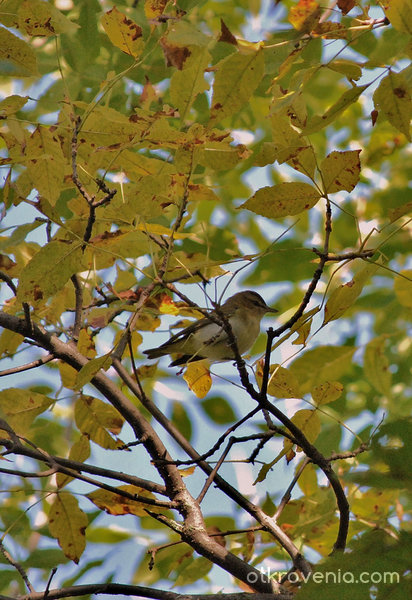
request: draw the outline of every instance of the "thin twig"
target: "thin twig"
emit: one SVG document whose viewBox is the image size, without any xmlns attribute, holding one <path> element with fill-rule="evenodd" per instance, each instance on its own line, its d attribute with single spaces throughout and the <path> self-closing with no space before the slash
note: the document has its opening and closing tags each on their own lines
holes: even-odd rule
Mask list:
<svg viewBox="0 0 412 600">
<path fill-rule="evenodd" d="M 0 372 L 0 377 L 1 377 L 25 371 L 36 368 L 51 361 L 55 359 L 54 355 L 49 354 L 43 357 L 26 364 L 6 369 Z"/>
<path fill-rule="evenodd" d="M 6 549 L 4 545 L 2 540 L 0 538 L 0 551 L 4 557 L 6 561 L 16 569 L 22 578 L 28 589 L 31 593 L 35 593 L 35 590 L 29 580 L 26 572 L 20 563 L 15 560 Z"/>
</svg>

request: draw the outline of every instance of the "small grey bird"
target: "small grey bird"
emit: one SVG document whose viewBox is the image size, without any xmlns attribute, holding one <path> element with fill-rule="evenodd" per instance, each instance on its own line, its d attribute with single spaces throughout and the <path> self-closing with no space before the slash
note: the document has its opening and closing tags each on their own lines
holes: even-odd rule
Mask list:
<svg viewBox="0 0 412 600">
<path fill-rule="evenodd" d="M 171 362 L 169 366 L 177 366 L 207 358 L 211 361 L 220 361 L 231 360 L 235 358 L 229 344 L 228 336 L 223 326 L 206 317 L 204 317 L 185 328 L 159 347 L 143 351 L 151 360 L 169 354 L 177 354 L 182 355 Z M 221 306 L 220 310 L 228 320 L 237 343 L 238 350 L 241 355 L 251 348 L 259 333 L 261 319 L 268 311 L 276 314 L 277 310 L 268 306 L 260 295 L 254 291 L 249 290 L 237 293 L 231 297 Z M 212 311 L 212 314 L 219 318 L 217 311 Z"/>
</svg>

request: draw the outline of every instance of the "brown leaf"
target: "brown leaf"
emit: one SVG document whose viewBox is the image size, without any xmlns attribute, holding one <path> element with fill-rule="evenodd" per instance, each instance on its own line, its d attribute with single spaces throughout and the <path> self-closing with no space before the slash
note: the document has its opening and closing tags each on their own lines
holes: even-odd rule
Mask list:
<svg viewBox="0 0 412 600">
<path fill-rule="evenodd" d="M 221 33 L 218 39 L 218 41 L 224 42 L 237 46 L 237 41 L 235 36 L 233 35 L 224 22 L 222 18 L 221 21 Z"/>
</svg>

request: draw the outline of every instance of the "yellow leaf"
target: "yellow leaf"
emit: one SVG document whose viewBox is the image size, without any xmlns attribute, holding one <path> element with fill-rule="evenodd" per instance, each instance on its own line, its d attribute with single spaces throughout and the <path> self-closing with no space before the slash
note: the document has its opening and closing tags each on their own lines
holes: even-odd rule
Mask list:
<svg viewBox="0 0 412 600">
<path fill-rule="evenodd" d="M 343 391 L 343 386 L 340 382 L 336 381 L 327 381 L 313 388 L 312 393 L 312 397 L 314 401 L 318 406 L 320 405 L 327 404 L 334 401 L 340 397 Z"/>
<path fill-rule="evenodd" d="M 377 110 L 382 112 L 393 126 L 405 135 L 409 141 L 411 141 L 410 128 L 410 123 L 412 115 L 412 102 L 408 84 L 403 74 L 390 71 L 388 75 L 381 81 L 373 96 L 374 103 Z M 409 16 L 412 17 L 412 10 Z"/>
<path fill-rule="evenodd" d="M 3 27 L 0 27 L 0 75 L 10 78 L 15 77 L 25 77 L 38 75 L 36 54 L 28 44 L 20 38 L 11 33 Z"/>
<path fill-rule="evenodd" d="M 36 417 L 47 409 L 54 401 L 54 400 L 42 394 L 26 389 L 11 388 L 0 391 L 0 414 L 18 434 L 24 435 Z"/>
<path fill-rule="evenodd" d="M 76 402 L 75 407 L 75 418 L 76 424 L 80 431 L 90 439 L 105 449 L 115 450 L 124 445 L 121 441 L 113 438 L 111 434 L 116 435 L 120 433 L 124 422 L 124 419 L 116 409 L 110 405 L 96 398 L 82 395 Z"/>
<path fill-rule="evenodd" d="M 180 474 L 182 477 L 186 477 L 192 475 L 194 472 L 196 468 L 195 464 L 194 466 L 188 467 L 184 469 L 178 469 Z"/>
<path fill-rule="evenodd" d="M 205 397 L 211 388 L 212 381 L 209 370 L 205 365 L 204 361 L 198 361 L 189 363 L 183 377 L 187 384 L 190 390 L 194 392 L 197 397 L 201 399 Z"/>
<path fill-rule="evenodd" d="M 279 398 L 301 398 L 302 396 L 299 387 L 298 379 L 287 369 L 278 364 L 270 365 L 270 375 L 268 383 L 268 390 L 269 395 Z M 259 374 L 261 380 L 261 372 Z"/>
<path fill-rule="evenodd" d="M 165 314 L 178 315 L 179 313 L 179 309 L 170 297 L 166 294 L 163 294 L 161 302 L 159 306 L 159 311 L 161 314 Z"/>
<path fill-rule="evenodd" d="M 163 14 L 165 8 L 169 0 L 145 0 L 144 7 L 145 14 L 148 20 L 153 19 Z"/>
<path fill-rule="evenodd" d="M 375 389 L 378 392 L 385 396 L 390 396 L 391 392 L 391 385 L 392 377 L 389 368 L 389 362 L 384 353 L 385 336 L 381 336 L 368 343 L 365 349 L 364 360 L 364 372 L 366 377 L 369 382 Z"/>
<path fill-rule="evenodd" d="M 143 517 L 148 515 L 145 509 L 155 512 L 162 512 L 156 506 L 143 503 L 138 501 L 103 489 L 100 489 L 90 493 L 85 496 L 101 509 L 112 515 L 124 515 L 131 514 Z M 149 499 L 155 499 L 154 495 L 142 488 L 132 485 L 123 485 L 116 488 L 130 494 L 142 496 Z"/>
<path fill-rule="evenodd" d="M 349 307 L 351 307 L 359 296 L 365 284 L 368 280 L 375 272 L 378 267 L 376 264 L 366 264 L 355 276 L 351 281 L 341 285 L 333 291 L 327 302 L 325 308 L 323 325 L 339 318 L 344 314 Z"/>
<path fill-rule="evenodd" d="M 305 467 L 298 480 L 298 484 L 305 497 L 308 497 L 316 493 L 318 489 L 318 484 L 315 466 L 309 462 Z M 299 470 L 300 464 L 296 465 L 296 472 Z"/>
<path fill-rule="evenodd" d="M 321 163 L 321 170 L 325 193 L 333 193 L 344 190 L 349 192 L 353 190 L 359 180 L 361 166 L 359 156 L 361 149 L 357 150 L 340 152 L 336 151 L 331 152 Z"/>
<path fill-rule="evenodd" d="M 264 74 L 264 55 L 263 51 L 259 46 L 259 49 L 250 53 L 242 53 L 236 52 L 225 58 L 216 65 L 216 74 L 213 89 L 210 124 L 214 125 L 226 117 L 238 112 L 247 102 L 260 82 Z"/>
<path fill-rule="evenodd" d="M 66 363 L 59 361 L 58 366 L 60 374 L 61 382 L 63 386 L 69 389 L 74 389 L 76 384 L 77 377 L 78 371 Z"/>
<path fill-rule="evenodd" d="M 293 25 L 294 28 L 301 32 L 308 32 L 312 30 L 315 25 L 319 20 L 320 14 L 321 14 L 319 4 L 314 0 L 299 0 L 290 10 L 288 17 L 289 22 Z"/>
<path fill-rule="evenodd" d="M 85 530 L 88 524 L 88 519 L 85 513 L 79 508 L 77 498 L 66 492 L 57 494 L 49 512 L 49 529 L 52 536 L 56 538 L 66 557 L 72 560 L 77 564 L 85 548 Z"/>
<path fill-rule="evenodd" d="M 270 218 L 275 218 L 296 215 L 314 206 L 318 201 L 320 197 L 320 193 L 312 186 L 306 183 L 294 182 L 286 182 L 273 186 L 267 186 L 260 189 L 250 198 L 238 208 L 245 208 L 257 214 Z"/>
<path fill-rule="evenodd" d="M 310 443 L 314 443 L 319 435 L 321 427 L 319 416 L 316 410 L 303 409 L 298 411 L 297 411 L 291 420 L 301 431 L 303 433 Z M 284 448 L 287 449 L 292 448 L 293 445 L 291 441 L 285 438 L 284 443 Z"/>
<path fill-rule="evenodd" d="M 411 309 L 412 305 L 412 269 L 404 270 L 400 272 L 401 277 L 395 278 L 394 286 L 394 290 L 398 300 L 401 305 Z"/>
<path fill-rule="evenodd" d="M 104 14 L 101 20 L 103 28 L 113 44 L 127 54 L 137 59 L 141 54 L 144 47 L 144 42 L 142 38 L 142 28 L 117 9 L 118 8 L 114 7 Z"/>
</svg>

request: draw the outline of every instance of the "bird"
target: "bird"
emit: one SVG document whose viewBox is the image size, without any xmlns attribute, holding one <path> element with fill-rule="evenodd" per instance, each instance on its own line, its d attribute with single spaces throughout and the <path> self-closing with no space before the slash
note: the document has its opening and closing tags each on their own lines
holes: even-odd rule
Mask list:
<svg viewBox="0 0 412 600">
<path fill-rule="evenodd" d="M 256 291 L 249 290 L 235 293 L 217 310 L 212 311 L 210 317 L 205 317 L 198 320 L 174 335 L 167 341 L 158 347 L 143 351 L 150 360 L 169 354 L 179 354 L 168 366 L 179 366 L 191 362 L 207 359 L 212 362 L 217 362 L 236 359 L 230 345 L 229 338 L 223 323 L 216 323 L 211 317 L 219 320 L 219 313 L 223 314 L 230 324 L 240 356 L 252 347 L 259 333 L 261 319 L 267 313 L 277 313 L 277 309 L 268 306 L 260 295 Z"/>
</svg>

